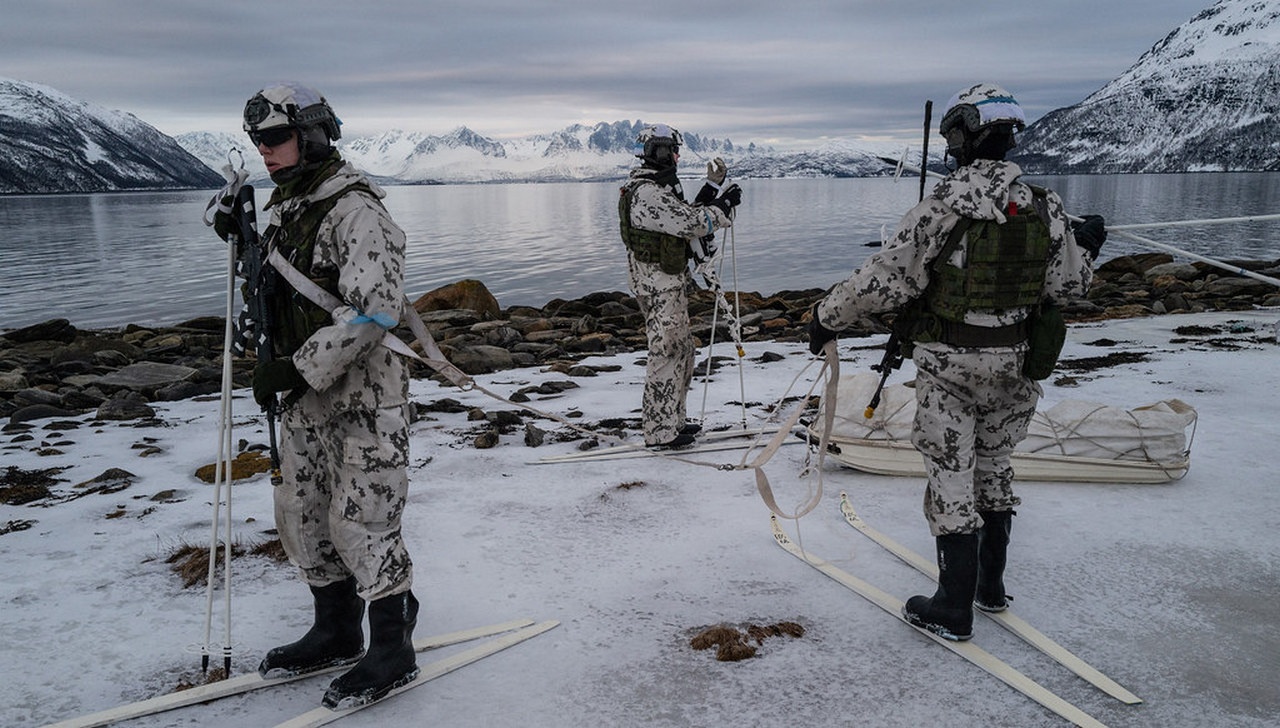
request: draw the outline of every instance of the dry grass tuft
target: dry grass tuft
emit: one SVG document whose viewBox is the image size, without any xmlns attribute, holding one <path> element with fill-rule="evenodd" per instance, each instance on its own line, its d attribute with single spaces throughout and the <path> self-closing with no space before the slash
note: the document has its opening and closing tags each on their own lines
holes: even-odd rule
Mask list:
<svg viewBox="0 0 1280 728">
<path fill-rule="evenodd" d="M 725 625 L 719 625 L 702 630 L 690 640 L 690 646 L 696 650 L 704 650 L 715 647 L 717 661 L 739 661 L 754 657 L 757 653 L 757 646 L 762 645 L 765 639 L 776 636 L 802 637 L 805 631 L 801 624 L 787 621 L 764 626 L 749 623 L 745 628 L 745 632 L 737 628 Z"/>
<path fill-rule="evenodd" d="M 164 560 L 182 580 L 184 588 L 203 586 L 207 583 L 209 564 L 209 548 L 203 545 L 199 546 L 184 543 L 171 550 Z M 278 563 L 286 563 L 287 559 L 280 541 L 276 538 L 247 547 L 243 544 L 235 543 L 231 545 L 231 556 L 233 560 L 248 555 L 264 557 Z M 215 574 L 220 572 L 225 555 L 225 545 L 219 547 L 215 565 Z"/>
</svg>

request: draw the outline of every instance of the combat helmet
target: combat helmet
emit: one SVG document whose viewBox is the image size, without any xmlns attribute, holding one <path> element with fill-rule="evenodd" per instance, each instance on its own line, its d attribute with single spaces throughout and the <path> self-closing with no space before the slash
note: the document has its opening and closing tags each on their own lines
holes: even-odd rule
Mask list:
<svg viewBox="0 0 1280 728">
<path fill-rule="evenodd" d="M 1003 159 L 1005 153 L 1016 146 L 1015 132 L 1025 129 L 1026 118 L 1022 108 L 1012 94 L 1000 87 L 989 83 L 979 83 L 960 91 L 949 100 L 939 126 L 939 132 L 947 141 L 947 151 L 961 166 L 979 158 Z"/>
<path fill-rule="evenodd" d="M 683 139 L 679 131 L 665 124 L 652 124 L 644 127 L 639 131 L 636 141 L 636 147 L 639 151 L 634 155 L 643 160 L 645 165 L 659 170 L 673 167 L 676 162 L 674 155 L 678 153 L 683 143 Z"/>
<path fill-rule="evenodd" d="M 315 89 L 295 83 L 281 83 L 261 90 L 247 101 L 243 115 L 243 128 L 249 135 L 254 144 L 264 143 L 270 146 L 280 143 L 279 131 L 292 130 L 297 132 L 301 163 L 297 166 L 277 173 L 274 177 L 294 177 L 304 168 L 316 165 L 328 158 L 332 150 L 332 143 L 341 137 L 340 121 L 324 97 Z"/>
</svg>

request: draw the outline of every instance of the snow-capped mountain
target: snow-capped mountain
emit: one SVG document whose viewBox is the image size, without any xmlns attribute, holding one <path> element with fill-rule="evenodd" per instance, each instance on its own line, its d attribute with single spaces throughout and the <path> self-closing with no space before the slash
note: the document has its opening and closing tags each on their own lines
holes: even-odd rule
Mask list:
<svg viewBox="0 0 1280 728">
<path fill-rule="evenodd" d="M 1280 170 L 1280 0 L 1220 0 L 1155 44 L 1129 70 L 1076 105 L 1048 113 L 1025 131 L 1013 157 L 1031 174 Z M 166 188 L 215 188 L 221 185 L 220 169 L 229 161 L 239 165 L 238 149 L 254 182 L 268 179 L 260 158 L 243 133 L 187 133 L 173 140 L 129 114 L 103 109 L 38 84 L 0 78 L 0 194 Z M 618 180 L 636 165 L 633 146 L 642 121 L 615 121 L 572 125 L 553 132 L 497 141 L 464 126 L 442 136 L 393 130 L 374 136 L 339 140 L 343 155 L 382 183 L 404 184 Z M 691 177 L 712 157 L 725 157 L 734 178 L 883 176 L 893 171 L 876 157 L 901 157 L 902 145 L 838 140 L 814 150 L 793 153 L 686 132 L 681 167 Z"/>
<path fill-rule="evenodd" d="M 242 132 L 235 134 L 223 132 L 191 132 L 178 135 L 173 139 L 188 152 L 209 167 L 221 173 L 224 166 L 230 164 L 236 169 L 243 165 L 249 172 L 250 180 L 258 183 L 269 178 L 261 156 L 251 144 L 246 134 Z"/>
<path fill-rule="evenodd" d="M 221 178 L 172 139 L 132 115 L 89 104 L 42 85 L 0 78 L 0 193 L 89 192 L 123 190 L 201 188 L 217 186 Z"/>
<path fill-rule="evenodd" d="M 623 179 L 636 164 L 635 141 L 644 121 L 617 121 L 592 125 L 574 124 L 558 131 L 499 141 L 484 136 L 464 126 L 440 136 L 394 130 L 375 136 L 339 140 L 338 146 L 345 158 L 381 182 L 409 184 L 448 183 L 585 181 Z M 843 141 L 830 144 L 819 150 L 784 154 L 752 144 L 737 146 L 730 140 L 685 133 L 681 165 L 691 175 L 713 157 L 725 158 L 734 177 L 773 177 L 874 176 L 891 172 L 875 155 L 898 155 L 902 150 L 895 144 L 866 144 Z M 241 135 L 195 133 L 180 135 L 176 140 L 211 167 L 221 168 L 228 160 L 229 149 L 246 149 L 247 140 Z M 251 179 L 261 181 L 267 177 L 258 155 L 248 148 L 245 161 Z"/>
<path fill-rule="evenodd" d="M 1280 0 L 1221 0 L 1167 35 L 1119 77 L 1074 106 L 1050 112 L 1026 130 L 1015 156 L 1029 173 L 1091 173 L 1280 170 Z"/>
</svg>

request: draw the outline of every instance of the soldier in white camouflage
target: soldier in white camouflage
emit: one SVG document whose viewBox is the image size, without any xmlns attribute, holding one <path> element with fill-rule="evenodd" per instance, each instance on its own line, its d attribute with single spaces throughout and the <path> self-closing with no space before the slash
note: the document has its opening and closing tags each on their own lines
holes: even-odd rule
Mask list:
<svg viewBox="0 0 1280 728">
<path fill-rule="evenodd" d="M 1091 265 L 1107 235 L 1101 216 L 1089 216 L 1073 226 L 1058 194 L 1020 182 L 1020 167 L 1004 159 L 1026 121 L 1020 105 L 1006 90 L 990 84 L 976 84 L 953 96 L 939 126 L 958 165 L 923 201 L 905 215 L 889 242 L 814 307 L 809 344 L 815 354 L 843 328 L 877 314 L 899 312 L 898 330 L 907 337 L 904 348 L 916 365 L 917 412 L 911 440 L 924 457 L 927 474 L 923 511 L 936 542 L 940 579 L 933 597 L 917 596 L 907 601 L 903 614 L 909 621 L 951 640 L 966 640 L 972 635 L 972 606 L 996 612 L 1008 608 L 1003 580 L 1013 509 L 1021 502 L 1011 488 L 1010 454 L 1025 436 L 1042 389 L 1026 372 L 1032 315 L 1086 294 L 1092 278 Z"/>
<path fill-rule="evenodd" d="M 406 237 L 380 202 L 385 192 L 342 158 L 332 143 L 340 137 L 339 122 L 325 99 L 313 89 L 292 83 L 263 88 L 246 103 L 243 124 L 277 186 L 265 208 L 272 214 L 262 242 L 342 304 L 327 311 L 278 275 L 271 298 L 268 330 L 275 357 L 258 363 L 253 376 L 254 396 L 265 407 L 280 407 L 282 484 L 274 492 L 276 525 L 285 551 L 313 592 L 315 623 L 300 640 L 268 651 L 258 670 L 265 676 L 307 673 L 336 665 L 355 665 L 331 683 L 324 704 L 369 702 L 414 678 L 418 671 L 412 639 L 419 604 L 411 591 L 413 568 L 400 531 L 407 494 L 409 370 L 399 356 L 381 344 L 385 334 L 404 314 L 403 273 Z M 370 627 L 370 646 L 366 652 L 362 625 L 367 601 Z"/>
<path fill-rule="evenodd" d="M 732 225 L 732 211 L 741 201 L 741 189 L 735 184 L 725 184 L 727 168 L 719 157 L 708 165 L 708 176 L 693 204 L 686 201 L 676 172 L 682 138 L 678 131 L 664 124 L 642 127 L 637 140 L 641 165 L 631 171 L 628 182 L 620 189 L 619 218 L 621 235 L 628 252 L 629 283 L 645 318 L 648 350 L 642 412 L 645 445 L 660 448 L 680 448 L 692 445 L 701 426 L 687 421 L 686 402 L 693 372 L 695 346 L 690 330 L 686 289 L 692 284 L 688 263 L 695 255 L 711 255 L 715 231 Z"/>
</svg>

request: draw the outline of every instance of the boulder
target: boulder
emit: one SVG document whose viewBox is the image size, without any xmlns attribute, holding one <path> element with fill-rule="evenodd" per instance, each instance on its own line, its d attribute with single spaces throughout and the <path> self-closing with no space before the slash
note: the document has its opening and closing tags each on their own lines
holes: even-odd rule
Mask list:
<svg viewBox="0 0 1280 728">
<path fill-rule="evenodd" d="M 486 318 L 499 318 L 501 310 L 496 299 L 482 282 L 472 279 L 466 279 L 438 288 L 425 294 L 412 303 L 414 308 L 418 313 L 451 309 L 467 309 L 475 312 Z"/>
</svg>

